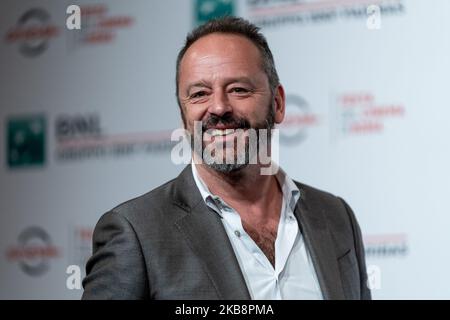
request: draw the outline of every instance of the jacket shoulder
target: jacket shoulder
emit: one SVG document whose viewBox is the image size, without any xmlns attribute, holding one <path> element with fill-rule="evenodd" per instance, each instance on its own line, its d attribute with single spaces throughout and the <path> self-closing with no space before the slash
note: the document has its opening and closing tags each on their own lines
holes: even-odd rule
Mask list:
<svg viewBox="0 0 450 320">
<path fill-rule="evenodd" d="M 320 217 L 324 219 L 335 240 L 340 239 L 347 243 L 353 242 L 353 233 L 356 222 L 353 211 L 344 199 L 329 192 L 295 181 L 300 190 L 300 201 L 303 201 L 303 205 L 318 218 Z"/>
<path fill-rule="evenodd" d="M 345 209 L 343 201 L 340 197 L 335 195 L 330 192 L 322 190 L 306 184 L 294 180 L 294 182 L 300 190 L 301 199 L 306 202 L 307 205 L 312 206 L 332 207 L 340 209 Z"/>
<path fill-rule="evenodd" d="M 173 179 L 155 188 L 144 194 L 126 201 L 116 206 L 112 209 L 110 211 L 118 214 L 126 218 L 131 221 L 138 219 L 138 220 L 153 213 L 161 212 L 167 205 L 171 200 L 171 196 L 173 191 L 173 185 L 176 179 Z"/>
</svg>

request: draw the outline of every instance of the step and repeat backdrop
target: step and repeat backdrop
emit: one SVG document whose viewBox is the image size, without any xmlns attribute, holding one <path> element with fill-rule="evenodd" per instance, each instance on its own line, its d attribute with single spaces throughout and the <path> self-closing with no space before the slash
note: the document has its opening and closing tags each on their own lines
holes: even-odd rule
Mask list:
<svg viewBox="0 0 450 320">
<path fill-rule="evenodd" d="M 354 210 L 363 231 L 370 284 L 375 299 L 450 299 L 450 231 L 450 167 L 449 85 L 450 81 L 450 2 L 446 0 L 370 0 L 177 0 L 25 1 L 4 0 L 0 4 L 0 288 L 0 299 L 78 299 L 81 295 L 80 281 L 84 275 L 84 265 L 91 252 L 92 231 L 99 217 L 117 204 L 146 192 L 177 175 L 184 166 L 172 164 L 170 154 L 175 142 L 170 141 L 171 132 L 182 125 L 175 96 L 175 59 L 187 32 L 197 25 L 213 17 L 226 14 L 243 16 L 261 27 L 273 51 L 280 77 L 287 94 L 287 116 L 280 133 L 280 161 L 283 168 L 295 179 L 344 197 Z M 81 8 L 81 29 L 72 29 L 74 11 L 67 10 L 73 3 Z"/>
</svg>

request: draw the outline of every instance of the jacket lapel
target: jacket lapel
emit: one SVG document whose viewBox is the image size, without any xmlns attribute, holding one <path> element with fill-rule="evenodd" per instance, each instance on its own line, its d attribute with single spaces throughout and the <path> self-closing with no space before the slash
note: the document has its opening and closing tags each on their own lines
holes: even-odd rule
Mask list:
<svg viewBox="0 0 450 320">
<path fill-rule="evenodd" d="M 176 227 L 181 233 L 194 251 L 204 264 L 205 270 L 213 284 L 217 292 L 220 299 L 251 299 L 250 295 L 240 268 L 229 239 L 223 226 L 220 216 L 210 210 L 203 200 L 193 178 L 190 164 L 182 172 L 176 180 L 173 192 L 173 197 L 175 205 L 183 212 L 175 222 Z"/>
<path fill-rule="evenodd" d="M 308 195 L 305 190 L 299 185 L 301 195 L 294 212 L 297 218 L 313 263 L 323 295 L 324 299 L 333 300 L 345 299 L 336 254 L 331 235 L 324 216 L 321 210 L 308 200 Z"/>
</svg>

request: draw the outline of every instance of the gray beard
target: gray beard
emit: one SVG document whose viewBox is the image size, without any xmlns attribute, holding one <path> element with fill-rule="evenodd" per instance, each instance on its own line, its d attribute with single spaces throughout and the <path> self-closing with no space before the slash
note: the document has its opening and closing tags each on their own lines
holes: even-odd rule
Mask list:
<svg viewBox="0 0 450 320">
<path fill-rule="evenodd" d="M 250 163 L 250 153 L 248 145 L 246 143 L 244 152 L 237 152 L 234 163 L 218 163 L 214 162 L 214 158 L 210 157 L 210 153 L 206 153 L 203 158 L 206 165 L 215 170 L 222 173 L 228 173 L 236 171 L 241 169 L 245 167 Z M 253 153 L 251 156 L 256 156 Z"/>
<path fill-rule="evenodd" d="M 197 155 L 203 159 L 205 164 L 212 169 L 221 173 L 228 173 L 235 172 L 244 168 L 248 166 L 252 158 L 257 157 L 259 149 L 261 148 L 258 129 L 267 129 L 267 142 L 270 146 L 271 130 L 274 126 L 274 102 L 269 107 L 268 115 L 266 117 L 264 125 L 258 126 L 257 130 L 258 144 L 256 149 L 255 147 L 250 155 L 250 148 L 248 142 L 246 142 L 245 147 L 245 151 L 241 152 L 237 151 L 234 163 L 220 163 L 214 162 L 214 158 L 209 156 L 211 155 L 208 152 L 204 153 L 204 146 L 202 149 L 202 155 Z"/>
<path fill-rule="evenodd" d="M 227 164 L 223 164 L 209 163 L 208 166 L 214 170 L 223 173 L 229 173 L 240 170 L 241 169 L 247 166 L 249 164 L 243 163 Z"/>
</svg>

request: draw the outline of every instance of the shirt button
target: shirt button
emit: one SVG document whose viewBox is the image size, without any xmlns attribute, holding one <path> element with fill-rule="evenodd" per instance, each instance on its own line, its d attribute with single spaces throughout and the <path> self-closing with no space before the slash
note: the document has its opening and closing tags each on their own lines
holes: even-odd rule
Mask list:
<svg viewBox="0 0 450 320">
<path fill-rule="evenodd" d="M 236 231 L 234 232 L 237 237 L 240 237 L 241 235 L 239 231 L 238 230 L 234 230 Z"/>
</svg>

